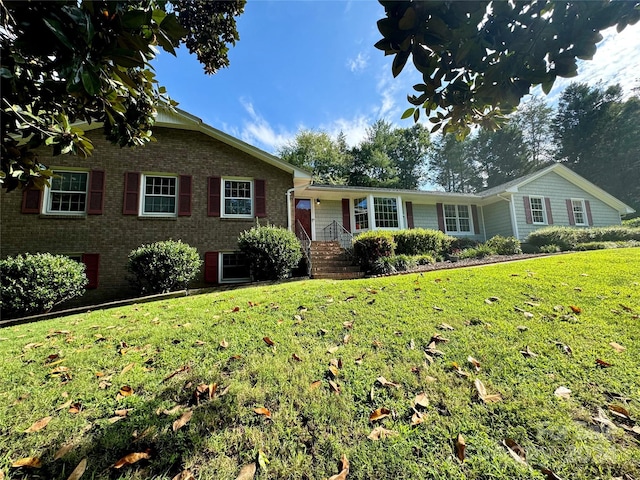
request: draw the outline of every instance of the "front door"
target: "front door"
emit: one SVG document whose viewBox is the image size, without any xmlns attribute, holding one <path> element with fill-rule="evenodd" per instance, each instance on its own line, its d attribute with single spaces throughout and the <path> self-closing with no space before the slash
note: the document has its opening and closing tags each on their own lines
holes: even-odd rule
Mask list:
<svg viewBox="0 0 640 480">
<path fill-rule="evenodd" d="M 311 225 L 311 199 L 295 198 L 295 230 L 297 238 L 305 238 L 305 234 L 301 231 L 303 228 L 310 240 L 312 238 Z"/>
</svg>

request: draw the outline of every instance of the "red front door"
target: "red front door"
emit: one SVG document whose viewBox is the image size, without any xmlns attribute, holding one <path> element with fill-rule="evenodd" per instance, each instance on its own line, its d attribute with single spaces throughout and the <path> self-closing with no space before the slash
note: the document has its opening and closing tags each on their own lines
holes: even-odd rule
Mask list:
<svg viewBox="0 0 640 480">
<path fill-rule="evenodd" d="M 296 236 L 303 239 L 305 236 L 301 230 L 303 229 L 311 240 L 312 236 L 311 227 L 311 199 L 295 198 L 295 228 Z"/>
</svg>

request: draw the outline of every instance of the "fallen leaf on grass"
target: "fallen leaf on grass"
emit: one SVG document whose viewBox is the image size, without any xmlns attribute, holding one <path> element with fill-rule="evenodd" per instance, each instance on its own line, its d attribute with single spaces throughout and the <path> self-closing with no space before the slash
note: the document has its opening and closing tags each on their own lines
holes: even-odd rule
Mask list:
<svg viewBox="0 0 640 480">
<path fill-rule="evenodd" d="M 520 353 L 525 357 L 530 358 L 534 358 L 538 356 L 539 355 L 531 351 L 528 345 L 525 348 L 525 350 L 521 350 Z"/>
<path fill-rule="evenodd" d="M 381 376 L 376 379 L 383 387 L 393 387 L 397 389 L 400 388 L 400 385 L 389 381 L 384 378 L 384 377 Z"/>
<path fill-rule="evenodd" d="M 315 381 L 310 384 L 310 389 L 313 390 L 314 390 L 321 386 L 322 382 L 319 380 L 317 381 Z"/>
<path fill-rule="evenodd" d="M 271 412 L 267 408 L 261 407 L 257 407 L 259 408 L 255 408 L 254 411 L 256 414 L 265 416 L 266 418 L 271 419 Z"/>
<path fill-rule="evenodd" d="M 512 439 L 507 438 L 501 443 L 506 447 L 508 452 L 514 460 L 523 465 L 527 465 L 526 458 L 526 454 L 523 448 Z"/>
<path fill-rule="evenodd" d="M 52 420 L 52 416 L 47 416 L 33 423 L 28 429 L 23 432 L 26 433 L 31 433 L 36 432 L 46 427 L 51 420 Z"/>
<path fill-rule="evenodd" d="M 229 343 L 224 339 L 222 340 L 221 340 L 219 344 L 221 348 L 225 349 L 229 347 Z"/>
<path fill-rule="evenodd" d="M 263 341 L 269 346 L 274 346 L 275 344 L 270 338 L 265 336 L 264 338 L 263 336 Z"/>
<path fill-rule="evenodd" d="M 85 471 L 87 466 L 87 458 L 83 458 L 69 476 L 67 480 L 78 480 L 81 478 Z"/>
<path fill-rule="evenodd" d="M 493 296 L 494 297 L 490 297 L 486 299 L 485 298 L 485 303 L 490 304 L 494 304 L 492 303 L 499 302 L 500 300 L 500 298 Z"/>
<path fill-rule="evenodd" d="M 71 405 L 68 411 L 71 414 L 78 414 L 82 409 L 82 404 L 80 403 L 75 403 Z"/>
<path fill-rule="evenodd" d="M 347 457 L 343 454 L 341 458 L 341 466 L 340 464 L 341 471 L 337 474 L 330 477 L 329 480 L 346 480 L 347 476 L 349 473 L 350 466 Z"/>
<path fill-rule="evenodd" d="M 235 480 L 251 480 L 254 478 L 257 468 L 255 461 L 254 463 L 249 464 L 242 467 L 238 475 Z"/>
<path fill-rule="evenodd" d="M 382 407 L 373 411 L 370 415 L 370 420 L 371 422 L 383 419 L 391 414 L 391 410 L 388 409 L 384 407 Z"/>
<path fill-rule="evenodd" d="M 339 385 L 331 380 L 328 381 L 328 382 L 333 391 L 337 394 L 341 393 L 340 392 L 340 388 Z"/>
<path fill-rule="evenodd" d="M 459 433 L 455 441 L 455 450 L 457 458 L 462 462 L 464 462 L 465 456 L 466 443 L 464 437 L 460 434 Z"/>
<path fill-rule="evenodd" d="M 302 360 L 298 355 L 294 353 L 293 355 L 292 353 L 292 359 L 296 361 L 301 362 Z"/>
<path fill-rule="evenodd" d="M 42 468 L 42 463 L 39 457 L 27 457 L 18 460 L 12 463 L 12 467 L 38 468 Z"/>
<path fill-rule="evenodd" d="M 535 469 L 539 470 L 542 474 L 546 476 L 546 480 L 563 480 L 556 473 L 549 469 L 545 467 L 538 466 L 534 466 Z"/>
<path fill-rule="evenodd" d="M 150 458 L 150 450 L 143 452 L 138 452 L 130 453 L 126 455 L 116 462 L 112 467 L 116 469 L 120 469 L 124 466 L 129 465 L 136 463 L 141 460 Z"/>
<path fill-rule="evenodd" d="M 597 358 L 595 361 L 595 362 L 599 367 L 606 368 L 613 366 L 612 364 L 601 359 Z"/>
<path fill-rule="evenodd" d="M 438 343 L 444 343 L 449 342 L 449 339 L 441 336 L 440 334 L 436 333 L 434 334 L 433 334 L 429 342 L 429 344 L 433 343 L 437 344 Z"/>
<path fill-rule="evenodd" d="M 56 411 L 64 410 L 68 408 L 72 405 L 73 401 L 71 400 L 68 401 L 56 408 Z"/>
<path fill-rule="evenodd" d="M 467 360 L 474 368 L 477 372 L 479 372 L 481 368 L 481 366 L 480 362 L 473 357 L 469 356 L 468 356 Z"/>
<path fill-rule="evenodd" d="M 414 412 L 411 418 L 411 426 L 415 426 L 420 424 L 424 422 L 424 415 L 420 412 L 414 409 Z"/>
<path fill-rule="evenodd" d="M 184 426 L 189 422 L 193 415 L 193 410 L 188 410 L 190 411 L 185 412 L 181 417 L 173 422 L 173 426 L 172 427 L 174 432 L 175 432 Z"/>
<path fill-rule="evenodd" d="M 521 325 L 517 326 L 517 329 L 521 332 L 527 331 L 528 329 L 528 327 L 526 326 Z"/>
<path fill-rule="evenodd" d="M 377 441 L 388 437 L 397 435 L 397 432 L 387 429 L 381 426 L 377 426 L 379 427 L 374 428 L 367 438 L 373 441 Z"/>
<path fill-rule="evenodd" d="M 54 461 L 59 459 L 63 457 L 68 453 L 74 448 L 74 444 L 68 444 L 64 445 L 58 449 L 54 455 L 53 459 Z"/>
<path fill-rule="evenodd" d="M 333 346 L 328 348 L 327 349 L 327 353 L 332 354 L 336 352 L 339 348 L 339 346 Z"/>
<path fill-rule="evenodd" d="M 626 349 L 627 348 L 621 345 L 616 342 L 610 342 L 609 344 L 616 352 L 621 353 L 625 351 Z"/>
<path fill-rule="evenodd" d="M 612 405 L 608 405 L 608 409 L 612 412 L 612 414 L 625 420 L 630 421 L 631 419 L 629 411 L 623 407 L 615 404 L 610 404 Z"/>
<path fill-rule="evenodd" d="M 122 386 L 119 391 L 119 395 L 123 397 L 127 397 L 132 395 L 134 393 L 132 388 L 130 386 L 124 385 L 126 386 Z"/>
<path fill-rule="evenodd" d="M 476 379 L 474 383 L 476 389 L 479 397 L 484 403 L 493 403 L 500 402 L 502 399 L 501 395 L 497 394 L 488 394 L 484 385 L 479 379 Z"/>
<path fill-rule="evenodd" d="M 563 353 L 565 353 L 567 355 L 572 355 L 573 352 L 572 351 L 571 347 L 561 342 L 555 341 L 554 344 L 560 348 L 562 349 Z"/>
<path fill-rule="evenodd" d="M 413 401 L 413 405 L 415 406 L 419 406 L 424 408 L 428 407 L 429 403 L 428 397 L 427 397 L 426 393 L 422 392 L 420 394 L 416 395 L 416 396 Z"/>
<path fill-rule="evenodd" d="M 554 395 L 557 397 L 565 399 L 569 399 L 570 398 L 571 390 L 566 387 L 562 386 L 560 386 L 554 391 Z"/>
<path fill-rule="evenodd" d="M 135 365 L 135 363 L 131 363 L 126 366 L 125 366 L 120 374 L 121 375 L 123 375 L 132 369 Z"/>
<path fill-rule="evenodd" d="M 126 417 L 119 416 L 115 416 L 110 418 L 106 421 L 110 424 L 114 424 L 124 419 Z"/>
<path fill-rule="evenodd" d="M 172 478 L 172 480 L 195 480 L 195 478 L 192 473 L 188 470 L 184 470 Z"/>
<path fill-rule="evenodd" d="M 161 383 L 163 383 L 169 380 L 175 376 L 181 373 L 186 372 L 190 370 L 190 368 L 188 365 L 184 365 L 173 372 L 163 379 Z"/>
<path fill-rule="evenodd" d="M 633 313 L 633 309 L 630 307 L 624 305 L 620 303 L 619 306 L 625 311 L 631 313 Z"/>
<path fill-rule="evenodd" d="M 569 308 L 576 314 L 580 314 L 582 310 L 581 309 L 580 307 L 573 305 L 569 305 Z"/>
<path fill-rule="evenodd" d="M 534 318 L 534 314 L 530 312 L 526 311 L 523 314 L 525 318 L 530 319 Z"/>
<path fill-rule="evenodd" d="M 465 377 L 469 377 L 470 375 L 469 373 L 463 370 L 457 362 L 452 362 L 451 366 L 456 373 L 457 374 L 460 376 Z"/>
<path fill-rule="evenodd" d="M 366 355 L 367 354 L 362 354 L 361 356 L 356 359 L 355 360 L 355 364 L 360 365 L 363 363 L 364 358 Z"/>
</svg>

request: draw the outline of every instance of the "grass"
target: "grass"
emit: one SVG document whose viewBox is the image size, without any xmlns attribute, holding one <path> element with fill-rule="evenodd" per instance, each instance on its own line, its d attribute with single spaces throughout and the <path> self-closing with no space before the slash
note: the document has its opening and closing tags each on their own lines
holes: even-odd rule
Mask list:
<svg viewBox="0 0 640 480">
<path fill-rule="evenodd" d="M 337 474 L 343 453 L 351 463 L 347 479 L 533 479 L 556 478 L 540 469 L 547 468 L 563 479 L 640 478 L 640 442 L 632 421 L 613 414 L 608 407 L 622 407 L 632 419 L 640 418 L 640 320 L 640 249 L 623 249 L 569 254 L 509 264 L 352 281 L 305 281 L 250 288 L 94 312 L 0 330 L 0 471 L 9 479 L 66 479 L 83 457 L 88 459 L 85 479 L 171 479 L 187 468 L 198 479 L 236 478 L 242 466 L 266 457 L 266 470 L 259 467 L 256 479 L 322 479 Z M 413 398 L 424 391 L 429 399 L 421 424 L 411 426 Z M 424 352 L 436 332 L 450 340 L 435 347 L 444 355 L 428 362 Z M 215 398 L 192 402 L 198 384 L 218 383 Z M 514 460 L 501 442 L 511 438 L 526 451 L 526 464 Z M 480 379 L 490 394 L 500 394 L 501 401 L 486 404 L 476 395 L 474 380 Z M 111 466 L 131 452 L 147 452 L 150 458 L 118 469 Z M 40 457 L 42 468 L 14 468 L 11 463 L 24 457 Z M 395 434 L 377 441 L 366 438 L 380 424 Z M 50 415 L 52 421 L 38 432 L 24 433 L 34 422 Z M 194 413 L 189 422 L 175 432 L 172 426 L 190 408 Z M 371 423 L 370 413 L 383 406 L 393 414 Z M 456 439 L 460 433 L 467 444 L 463 462 L 457 456 Z M 553 395 L 561 385 L 572 390 L 568 399 Z M 128 409 L 127 416 L 111 424 L 115 410 Z M 63 445 L 72 447 L 60 460 L 53 457 Z M 479 373 L 466 361 L 470 355 L 481 363 Z M 375 380 L 381 376 L 399 386 L 383 386 Z M 134 395 L 118 396 L 122 386 L 130 386 Z M 254 413 L 256 408 L 267 408 L 272 418 Z M 329 370 L 332 361 L 338 367 L 336 379 Z M 442 322 L 455 328 L 451 331 L 437 329 Z M 332 390 L 329 379 L 339 385 L 339 395 Z M 611 341 L 627 348 L 618 353 Z M 572 355 L 565 354 L 562 344 L 572 348 Z M 598 366 L 597 358 L 612 366 Z M 538 356 L 523 356 L 527 349 Z"/>
</svg>

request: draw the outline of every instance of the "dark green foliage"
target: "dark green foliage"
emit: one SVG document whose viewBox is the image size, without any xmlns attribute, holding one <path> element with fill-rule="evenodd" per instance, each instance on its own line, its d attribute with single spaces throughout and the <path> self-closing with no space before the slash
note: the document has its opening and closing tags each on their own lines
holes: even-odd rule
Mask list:
<svg viewBox="0 0 640 480">
<path fill-rule="evenodd" d="M 275 280 L 289 277 L 302 258 L 302 252 L 300 243 L 296 236 L 287 229 L 270 225 L 264 226 L 259 225 L 249 230 L 242 232 L 238 239 L 239 250 L 246 255 L 251 271 L 252 278 L 256 280 Z"/>
<path fill-rule="evenodd" d="M 527 243 L 540 247 L 547 245 L 556 245 L 562 250 L 574 250 L 579 243 L 602 242 L 615 242 L 640 241 L 640 229 L 636 228 L 630 228 L 626 226 L 613 226 L 609 227 L 585 228 L 561 227 L 548 227 L 534 231 L 527 238 Z"/>
<path fill-rule="evenodd" d="M 400 255 L 415 255 L 435 253 L 440 254 L 444 253 L 449 250 L 450 246 L 456 239 L 438 230 L 434 230 L 417 228 L 418 229 L 410 229 L 394 232 L 393 237 L 396 244 L 395 254 Z"/>
<path fill-rule="evenodd" d="M 354 258 L 356 262 L 367 271 L 371 270 L 378 259 L 385 257 L 389 257 L 394 254 L 396 246 L 393 232 L 385 231 L 370 231 L 361 234 L 354 238 L 353 248 Z"/>
<path fill-rule="evenodd" d="M 485 244 L 481 244 L 475 247 L 464 249 L 458 254 L 459 258 L 463 259 L 476 258 L 476 259 L 483 258 L 489 256 L 497 254 L 492 248 Z"/>
<path fill-rule="evenodd" d="M 522 252 L 521 246 L 519 240 L 513 236 L 509 237 L 505 237 L 498 235 L 488 240 L 485 244 L 489 248 L 499 255 L 510 255 L 521 254 Z"/>
<path fill-rule="evenodd" d="M 450 253 L 456 250 L 463 250 L 469 248 L 474 248 L 480 244 L 480 242 L 471 238 L 461 237 L 450 237 L 454 239 L 453 240 L 450 245 L 446 253 Z"/>
<path fill-rule="evenodd" d="M 622 221 L 622 225 L 626 227 L 636 228 L 640 228 L 640 217 L 636 217 L 636 218 L 625 220 Z"/>
<path fill-rule="evenodd" d="M 47 253 L 33 254 L 28 254 L 9 257 L 0 261 L 0 276 L 2 280 L 0 287 L 0 308 L 2 312 L 2 317 L 16 317 L 42 313 L 50 310 L 55 306 L 72 298 L 83 295 L 87 279 L 84 273 L 85 265 L 64 256 Z"/>
<path fill-rule="evenodd" d="M 534 2 L 514 2 L 492 1 L 455 2 L 407 1 L 382 1 L 386 16 L 378 21 L 378 28 L 383 37 L 374 46 L 394 58 L 391 69 L 394 77 L 399 75 L 410 58 L 423 79 L 414 86 L 415 93 L 407 98 L 412 106 L 403 113 L 403 118 L 411 117 L 417 122 L 423 110 L 434 125 L 432 133 L 442 128 L 443 133 L 456 132 L 461 136 L 470 134 L 470 124 L 478 124 L 495 129 L 502 114 L 512 112 L 534 85 L 541 85 L 545 94 L 550 91 L 557 77 L 567 78 L 577 75 L 577 59 L 590 60 L 603 37 L 599 32 L 613 26 L 620 30 L 640 19 L 638 1 L 558 2 L 550 0 Z"/>
<path fill-rule="evenodd" d="M 540 247 L 527 243 L 521 243 L 521 248 L 523 253 L 526 254 L 535 254 L 540 253 Z"/>
<path fill-rule="evenodd" d="M 562 251 L 562 248 L 559 246 L 554 244 L 550 244 L 548 245 L 544 245 L 540 247 L 539 248 L 539 252 L 544 253 L 557 253 Z"/>
<path fill-rule="evenodd" d="M 203 263 L 196 249 L 180 241 L 168 240 L 140 246 L 129 254 L 127 268 L 132 276 L 130 280 L 140 294 L 149 294 L 164 293 L 187 288 L 188 284 L 198 273 Z"/>
</svg>

